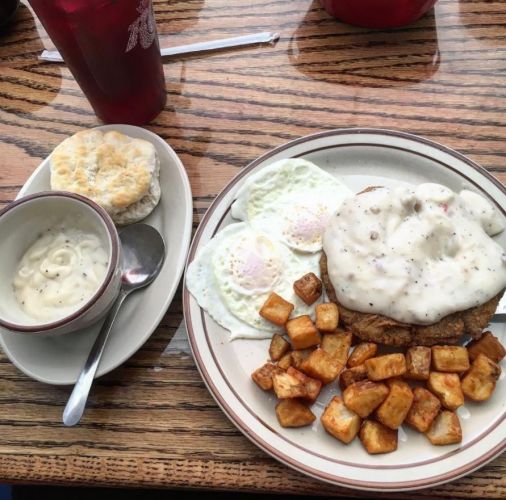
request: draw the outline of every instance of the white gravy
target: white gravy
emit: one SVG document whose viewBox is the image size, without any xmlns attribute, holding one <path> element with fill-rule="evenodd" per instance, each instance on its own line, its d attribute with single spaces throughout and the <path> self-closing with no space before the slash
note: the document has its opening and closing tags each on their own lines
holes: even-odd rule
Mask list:
<svg viewBox="0 0 506 500">
<path fill-rule="evenodd" d="M 356 311 L 381 314 L 402 322 L 414 324 L 429 324 L 437 322 L 446 315 L 485 303 L 506 287 L 506 258 L 503 248 L 490 237 L 503 230 L 504 226 L 497 212 L 485 198 L 471 191 L 463 191 L 458 194 L 439 184 L 428 183 L 415 186 L 404 186 L 391 189 L 381 188 L 346 199 L 326 229 L 323 245 L 328 261 L 329 276 L 339 301 L 344 306 Z"/>
<path fill-rule="evenodd" d="M 108 266 L 108 255 L 102 241 L 98 235 L 79 227 L 79 221 L 75 218 L 67 218 L 39 235 L 37 239 L 25 253 L 21 260 L 13 281 L 14 292 L 21 307 L 28 315 L 37 320 L 52 321 L 63 318 L 82 307 L 96 292 L 104 280 Z"/>
</svg>

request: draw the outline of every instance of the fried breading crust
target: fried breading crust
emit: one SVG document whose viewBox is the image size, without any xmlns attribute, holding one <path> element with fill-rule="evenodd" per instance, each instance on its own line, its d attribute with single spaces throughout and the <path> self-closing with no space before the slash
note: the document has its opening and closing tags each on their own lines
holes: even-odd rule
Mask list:
<svg viewBox="0 0 506 500">
<path fill-rule="evenodd" d="M 402 323 L 382 315 L 358 312 L 346 308 L 339 303 L 333 286 L 328 275 L 327 260 L 325 252 L 323 252 L 320 262 L 321 277 L 330 301 L 337 304 L 341 321 L 360 339 L 388 345 L 401 346 L 419 345 L 430 346 L 437 344 L 452 344 L 458 342 L 461 336 L 465 333 L 470 335 L 474 338 L 479 338 L 495 312 L 503 291 L 487 302 L 479 306 L 449 315 L 434 324 L 423 326 Z"/>
</svg>

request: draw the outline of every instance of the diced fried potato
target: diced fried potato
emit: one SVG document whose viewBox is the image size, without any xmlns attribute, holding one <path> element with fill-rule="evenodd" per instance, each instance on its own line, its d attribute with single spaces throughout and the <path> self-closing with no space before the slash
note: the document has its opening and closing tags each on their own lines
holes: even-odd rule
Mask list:
<svg viewBox="0 0 506 500">
<path fill-rule="evenodd" d="M 316 418 L 312 411 L 300 401 L 292 399 L 284 399 L 277 404 L 275 411 L 279 422 L 282 427 L 303 427 L 311 424 Z"/>
<path fill-rule="evenodd" d="M 292 366 L 293 361 L 291 352 L 288 352 L 279 360 L 277 366 L 281 368 L 282 369 L 286 370 L 291 366 Z"/>
<path fill-rule="evenodd" d="M 273 388 L 273 384 L 272 377 L 274 373 L 279 373 L 283 371 L 275 365 L 271 363 L 266 363 L 261 367 L 254 371 L 251 376 L 253 380 L 258 386 L 264 390 L 270 390 Z"/>
<path fill-rule="evenodd" d="M 290 343 L 279 334 L 275 334 L 272 338 L 269 349 L 269 354 L 272 361 L 277 361 L 283 357 L 287 353 L 290 348 Z"/>
<path fill-rule="evenodd" d="M 379 422 L 393 430 L 397 429 L 404 421 L 413 401 L 413 393 L 409 385 L 401 379 L 392 379 L 387 381 L 387 384 L 389 388 L 389 393 L 387 397 L 376 411 L 376 416 Z"/>
<path fill-rule="evenodd" d="M 367 370 L 365 365 L 360 365 L 352 368 L 346 369 L 342 371 L 339 377 L 339 384 L 342 391 L 347 387 L 361 380 L 367 379 Z"/>
<path fill-rule="evenodd" d="M 459 373 L 466 372 L 469 368 L 469 358 L 467 349 L 462 346 L 432 346 L 432 366 L 434 370 L 442 372 Z"/>
<path fill-rule="evenodd" d="M 294 308 L 294 305 L 287 301 L 277 294 L 272 291 L 263 305 L 259 312 L 260 316 L 269 321 L 277 325 L 281 326 L 285 325 Z"/>
<path fill-rule="evenodd" d="M 429 377 L 431 362 L 431 347 L 415 346 L 408 349 L 406 353 L 406 372 L 404 375 L 405 378 L 416 380 L 427 380 Z"/>
<path fill-rule="evenodd" d="M 499 363 L 506 355 L 506 350 L 495 336 L 489 331 L 484 333 L 480 339 L 473 341 L 466 346 L 468 350 L 469 356 L 472 362 L 476 359 L 480 353 L 485 355 L 490 359 L 496 363 Z"/>
<path fill-rule="evenodd" d="M 453 411 L 464 404 L 464 396 L 462 392 L 460 379 L 458 375 L 453 373 L 436 372 L 434 371 L 430 373 L 427 385 L 430 391 L 431 391 L 438 397 L 445 408 Z"/>
<path fill-rule="evenodd" d="M 319 344 L 321 341 L 321 336 L 308 315 L 303 315 L 290 320 L 286 324 L 286 329 L 292 343 L 294 349 L 304 349 Z"/>
<path fill-rule="evenodd" d="M 377 344 L 369 342 L 362 342 L 357 345 L 352 352 L 348 359 L 347 366 L 351 368 L 357 366 L 362 365 L 366 360 L 371 358 L 375 356 L 377 352 Z"/>
<path fill-rule="evenodd" d="M 321 380 L 325 385 L 336 379 L 343 367 L 343 365 L 338 362 L 322 349 L 318 348 L 311 353 L 307 359 L 302 362 L 301 366 L 301 370 L 309 376 Z"/>
<path fill-rule="evenodd" d="M 298 280 L 294 282 L 293 287 L 296 294 L 308 305 L 312 304 L 321 296 L 322 290 L 322 283 L 320 279 L 313 273 L 308 273 Z"/>
<path fill-rule="evenodd" d="M 360 417 L 365 418 L 375 410 L 386 398 L 389 392 L 389 390 L 385 384 L 373 382 L 368 380 L 362 380 L 351 385 L 343 391 L 343 401 L 348 408 L 358 414 Z"/>
<path fill-rule="evenodd" d="M 324 333 L 329 332 L 334 332 L 337 328 L 339 320 L 339 313 L 337 305 L 334 303 L 324 303 L 316 305 L 316 326 L 319 331 Z"/>
<path fill-rule="evenodd" d="M 406 371 L 406 365 L 405 356 L 401 353 L 394 353 L 368 359 L 364 362 L 368 373 L 368 378 L 373 381 L 383 380 L 385 379 L 403 375 Z"/>
<path fill-rule="evenodd" d="M 322 386 L 322 382 L 314 378 L 309 377 L 300 371 L 292 367 L 288 367 L 287 373 L 293 376 L 303 383 L 306 389 L 307 395 L 303 398 L 312 403 L 316 401 L 321 390 Z"/>
<path fill-rule="evenodd" d="M 439 412 L 441 407 L 441 402 L 436 396 L 426 389 L 421 387 L 415 387 L 413 390 L 413 401 L 405 419 L 405 423 L 422 433 L 426 432 Z"/>
<path fill-rule="evenodd" d="M 360 439 L 367 452 L 370 454 L 375 454 L 394 452 L 397 448 L 398 439 L 397 430 L 390 429 L 378 422 L 367 420 L 362 425 L 359 434 Z"/>
<path fill-rule="evenodd" d="M 353 440 L 359 431 L 361 422 L 360 417 L 355 413 L 347 408 L 340 397 L 335 396 L 326 407 L 324 412 L 321 417 L 321 423 L 327 432 L 344 443 L 348 444 Z"/>
<path fill-rule="evenodd" d="M 321 348 L 326 352 L 334 359 L 342 365 L 345 366 L 348 358 L 348 355 L 352 340 L 352 333 L 348 331 L 344 331 L 331 334 L 326 334 L 322 337 Z"/>
<path fill-rule="evenodd" d="M 490 398 L 494 390 L 497 381 L 501 373 L 501 368 L 484 354 L 480 353 L 473 362 L 469 371 L 464 377 L 461 382 L 462 391 L 465 396 L 475 401 L 483 401 Z"/>
<path fill-rule="evenodd" d="M 442 411 L 433 421 L 426 435 L 430 442 L 434 445 L 443 445 L 456 444 L 462 442 L 462 432 L 459 419 L 455 412 L 447 411 Z"/>
<path fill-rule="evenodd" d="M 275 373 L 272 376 L 273 388 L 276 395 L 279 399 L 285 399 L 305 397 L 307 396 L 307 391 L 305 385 L 292 375 L 285 372 Z"/>
<path fill-rule="evenodd" d="M 292 364 L 294 367 L 300 370 L 303 362 L 304 362 L 314 350 L 313 348 L 309 348 L 307 349 L 297 350 L 291 352 Z"/>
</svg>

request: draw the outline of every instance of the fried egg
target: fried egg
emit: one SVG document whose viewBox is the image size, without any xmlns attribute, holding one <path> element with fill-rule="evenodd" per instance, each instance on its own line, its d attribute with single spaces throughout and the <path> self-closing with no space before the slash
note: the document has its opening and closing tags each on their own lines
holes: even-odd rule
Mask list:
<svg viewBox="0 0 506 500">
<path fill-rule="evenodd" d="M 189 266 L 186 275 L 186 285 L 199 304 L 218 324 L 231 331 L 231 338 L 269 338 L 276 332 L 281 331 L 279 327 L 265 320 L 259 315 L 259 311 L 272 290 L 295 305 L 293 316 L 308 314 L 313 317 L 313 307 L 308 307 L 294 292 L 292 283 L 310 271 L 319 275 L 318 254 L 301 255 L 294 252 L 282 243 L 246 223 L 242 222 L 229 225 L 221 231 L 203 247 Z"/>
<path fill-rule="evenodd" d="M 281 241 L 296 251 L 315 253 L 322 249 L 322 239 L 325 228 L 330 219 L 338 210 L 342 202 L 353 194 L 342 182 L 312 163 L 302 159 L 285 159 L 272 164 L 249 177 L 240 189 L 232 206 L 232 216 L 237 219 L 249 222 L 254 227 Z"/>
</svg>

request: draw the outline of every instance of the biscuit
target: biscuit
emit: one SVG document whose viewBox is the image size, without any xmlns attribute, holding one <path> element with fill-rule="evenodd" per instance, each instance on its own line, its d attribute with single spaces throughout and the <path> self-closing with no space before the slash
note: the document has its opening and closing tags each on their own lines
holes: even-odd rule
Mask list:
<svg viewBox="0 0 506 500">
<path fill-rule="evenodd" d="M 51 189 L 69 191 L 88 197 L 104 208 L 117 224 L 128 224 L 140 220 L 148 215 L 157 204 L 160 198 L 159 173 L 159 162 L 154 146 L 148 141 L 133 138 L 116 131 L 102 132 L 98 130 L 90 130 L 76 133 L 61 143 L 53 152 L 50 159 L 51 181 Z"/>
<path fill-rule="evenodd" d="M 142 220 L 150 214 L 159 202 L 161 195 L 161 190 L 159 180 L 159 160 L 157 159 L 155 172 L 152 179 L 148 193 L 143 198 L 127 207 L 125 210 L 115 213 L 113 217 L 114 222 L 119 225 L 128 225 Z"/>
</svg>

